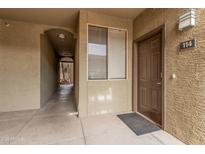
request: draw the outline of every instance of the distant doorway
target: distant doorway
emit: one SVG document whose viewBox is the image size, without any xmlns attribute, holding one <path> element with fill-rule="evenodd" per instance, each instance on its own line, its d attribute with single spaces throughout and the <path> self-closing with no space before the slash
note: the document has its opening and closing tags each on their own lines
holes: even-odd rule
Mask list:
<svg viewBox="0 0 205 154">
<path fill-rule="evenodd" d="M 74 75 L 73 77 L 74 71 L 74 63 L 71 61 L 67 62 L 69 61 L 61 61 L 59 67 L 59 80 L 60 84 L 61 84 L 73 85 L 73 81 Z"/>
</svg>

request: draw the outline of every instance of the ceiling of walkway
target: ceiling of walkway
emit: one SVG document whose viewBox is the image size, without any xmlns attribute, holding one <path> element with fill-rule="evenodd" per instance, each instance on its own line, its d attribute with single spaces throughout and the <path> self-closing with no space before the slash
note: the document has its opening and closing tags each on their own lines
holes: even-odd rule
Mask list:
<svg viewBox="0 0 205 154">
<path fill-rule="evenodd" d="M 0 11 L 0 18 L 1 18 L 24 21 L 51 25 L 68 27 L 73 29 L 75 28 L 77 19 L 78 13 L 80 9 L 78 8 L 28 8 L 30 9 L 24 8 L 1 8 Z M 99 13 L 110 15 L 118 17 L 133 19 L 141 13 L 141 12 L 146 9 L 140 8 L 104 8 L 106 9 L 100 8 L 95 8 L 91 9 L 83 9 L 85 10 L 89 10 L 94 12 Z"/>
<path fill-rule="evenodd" d="M 75 42 L 73 34 L 65 30 L 59 29 L 50 29 L 45 32 L 47 35 L 52 44 L 52 46 L 53 46 L 55 50 L 59 55 L 60 56 L 65 57 L 63 56 L 73 57 L 74 55 L 74 48 Z"/>
<path fill-rule="evenodd" d="M 78 17 L 79 8 L 0 8 L 0 18 L 8 19 L 13 20 L 29 22 L 57 26 L 61 26 L 70 28 L 70 29 L 74 30 L 77 23 Z M 50 40 L 55 50 L 61 57 L 66 56 L 73 57 L 74 53 L 74 38 L 73 34 L 65 30 L 59 29 L 51 29 L 45 32 Z M 98 13 L 110 15 L 123 18 L 135 19 L 135 17 L 139 15 L 141 12 L 145 10 L 146 9 L 140 8 L 105 8 L 107 9 L 99 8 L 91 8 L 89 9 L 83 9 Z"/>
</svg>

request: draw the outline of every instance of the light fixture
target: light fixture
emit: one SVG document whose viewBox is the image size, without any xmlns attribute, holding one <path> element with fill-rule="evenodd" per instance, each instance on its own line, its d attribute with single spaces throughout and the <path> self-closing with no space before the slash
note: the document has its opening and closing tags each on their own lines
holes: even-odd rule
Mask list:
<svg viewBox="0 0 205 154">
<path fill-rule="evenodd" d="M 178 28 L 181 32 L 182 31 L 186 28 L 190 27 L 194 27 L 195 26 L 195 22 L 196 16 L 195 10 L 191 9 L 190 11 L 182 15 L 178 18 L 179 23 Z"/>
<path fill-rule="evenodd" d="M 61 34 L 58 34 L 58 37 L 61 39 L 65 39 L 65 35 L 63 33 L 59 33 Z"/>
</svg>

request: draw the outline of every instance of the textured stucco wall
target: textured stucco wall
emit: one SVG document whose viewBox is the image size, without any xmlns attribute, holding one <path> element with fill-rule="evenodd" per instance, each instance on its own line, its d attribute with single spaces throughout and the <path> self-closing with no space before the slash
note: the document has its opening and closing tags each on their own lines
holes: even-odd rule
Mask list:
<svg viewBox="0 0 205 154">
<path fill-rule="evenodd" d="M 39 24 L 29 23 L 4 19 L 0 19 L 0 112 L 11 111 L 23 110 L 30 109 L 36 109 L 40 107 L 40 34 L 43 34 L 45 30 L 52 28 L 56 28 L 56 26 L 45 25 Z M 5 27 L 5 22 L 11 23 L 9 27 Z M 59 27 L 70 31 L 73 32 L 73 30 L 68 28 Z"/>
<path fill-rule="evenodd" d="M 188 144 L 205 144 L 205 36 L 205 19 L 204 21 L 205 13 L 205 9 L 196 9 L 197 18 L 196 19 L 196 26 L 193 28 L 189 28 L 181 32 L 177 30 L 177 18 L 189 9 L 148 9 L 135 19 L 134 24 L 134 33 L 133 37 L 136 39 L 161 25 L 165 23 L 165 79 L 166 83 L 165 88 L 165 130 L 172 134 L 184 142 Z M 197 40 L 197 47 L 193 49 L 187 49 L 181 52 L 179 50 L 179 43 L 191 39 L 195 37 Z M 170 77 L 172 73 L 175 73 L 177 78 L 176 80 L 171 80 Z"/>
<path fill-rule="evenodd" d="M 98 114 L 109 113 L 114 113 L 128 111 L 132 111 L 132 82 L 132 40 L 132 21 L 128 19 L 119 18 L 106 15 L 99 14 L 87 11 L 81 10 L 79 16 L 79 75 L 79 103 L 78 107 L 80 116 L 94 115 Z M 127 72 L 128 77 L 126 80 L 92 81 L 87 80 L 87 24 L 93 24 L 102 26 L 119 28 L 128 30 L 128 46 L 127 57 L 128 55 L 127 64 Z M 104 102 L 103 100 L 97 99 L 101 96 L 105 98 Z M 112 99 L 110 100 L 105 99 L 110 95 Z"/>
<path fill-rule="evenodd" d="M 43 106 L 46 102 L 56 90 L 58 85 L 58 61 L 56 53 L 53 49 L 46 35 L 41 34 L 40 37 L 40 63 L 41 61 L 40 68 L 41 66 L 40 75 L 40 98 L 41 106 Z"/>
</svg>

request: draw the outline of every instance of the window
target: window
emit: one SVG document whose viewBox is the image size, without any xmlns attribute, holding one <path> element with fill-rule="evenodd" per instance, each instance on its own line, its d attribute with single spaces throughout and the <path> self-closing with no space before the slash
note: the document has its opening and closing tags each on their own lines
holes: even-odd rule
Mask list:
<svg viewBox="0 0 205 154">
<path fill-rule="evenodd" d="M 125 31 L 119 30 L 109 29 L 109 40 L 108 61 L 108 78 L 111 79 L 125 79 L 126 77 L 126 69 L 125 65 L 126 61 L 126 35 Z"/>
<path fill-rule="evenodd" d="M 89 36 L 88 39 L 88 79 L 106 79 L 107 77 L 107 30 L 106 28 L 102 28 L 91 26 L 89 26 L 88 35 Z"/>
<path fill-rule="evenodd" d="M 98 27 L 94 26 L 89 26 L 88 29 L 88 78 L 89 80 L 112 79 L 125 79 L 126 77 L 126 31 L 107 28 Z"/>
</svg>

